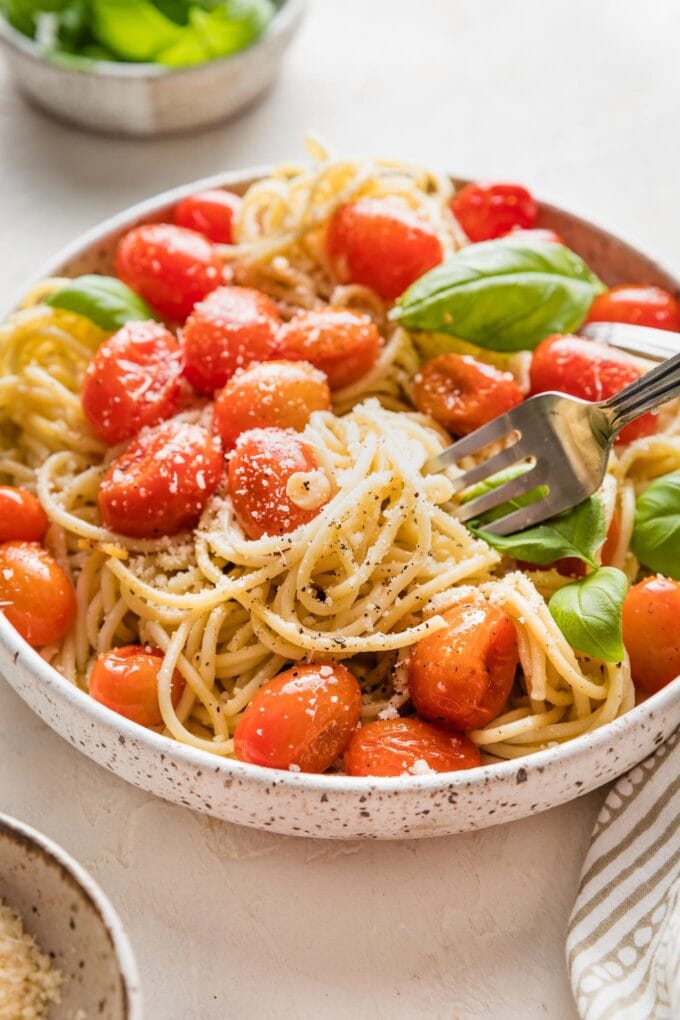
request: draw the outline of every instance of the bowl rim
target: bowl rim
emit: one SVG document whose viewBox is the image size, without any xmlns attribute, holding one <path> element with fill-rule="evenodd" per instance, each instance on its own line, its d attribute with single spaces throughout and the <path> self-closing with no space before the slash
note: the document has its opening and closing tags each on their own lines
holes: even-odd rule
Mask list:
<svg viewBox="0 0 680 1020">
<path fill-rule="evenodd" d="M 590 752 L 605 750 L 612 739 L 619 740 L 680 698 L 680 677 L 621 716 L 602 726 L 559 744 L 519 757 L 456 772 L 392 777 L 352 777 L 341 774 L 299 773 L 250 764 L 195 748 L 133 723 L 97 702 L 65 678 L 26 643 L 0 612 L 0 653 L 4 648 L 13 664 L 21 656 L 39 680 L 78 711 L 82 711 L 96 723 L 114 730 L 128 739 L 146 744 L 160 755 L 171 756 L 193 768 L 211 768 L 264 787 L 287 785 L 292 789 L 351 795 L 373 792 L 390 794 L 408 790 L 429 792 L 491 781 L 495 778 L 523 782 L 530 773 L 541 773 L 551 766 L 565 764 Z M 196 191 L 211 187 L 244 187 L 272 172 L 273 165 L 261 165 L 214 174 L 152 195 L 107 218 L 81 234 L 49 258 L 24 285 L 22 293 L 47 276 L 53 275 L 85 250 Z M 680 288 L 678 277 L 631 243 L 599 226 L 595 221 L 578 216 L 550 203 L 540 202 L 540 210 L 569 216 L 572 222 L 597 231 L 601 237 L 619 246 L 623 245 Z M 19 303 L 21 295 L 0 312 L 0 318 L 11 312 Z M 467 179 L 449 175 L 456 184 L 468 183 Z"/>
<path fill-rule="evenodd" d="M 17 841 L 38 851 L 43 857 L 53 862 L 68 879 L 76 884 L 81 892 L 94 907 L 109 936 L 124 990 L 126 1011 L 124 1020 L 143 1020 L 141 983 L 136 961 L 130 941 L 118 914 L 106 895 L 90 873 L 70 854 L 52 839 L 24 822 L 0 811 L 0 835 L 5 834 Z"/>
</svg>

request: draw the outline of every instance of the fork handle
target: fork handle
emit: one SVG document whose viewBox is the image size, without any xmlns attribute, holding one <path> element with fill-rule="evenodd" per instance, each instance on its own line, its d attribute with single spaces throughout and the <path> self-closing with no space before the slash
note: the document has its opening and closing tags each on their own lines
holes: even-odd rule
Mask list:
<svg viewBox="0 0 680 1020">
<path fill-rule="evenodd" d="M 602 409 L 611 413 L 610 422 L 613 436 L 626 425 L 648 411 L 655 409 L 664 403 L 680 396 L 680 354 L 676 354 L 660 364 L 612 397 L 601 404 Z"/>
</svg>

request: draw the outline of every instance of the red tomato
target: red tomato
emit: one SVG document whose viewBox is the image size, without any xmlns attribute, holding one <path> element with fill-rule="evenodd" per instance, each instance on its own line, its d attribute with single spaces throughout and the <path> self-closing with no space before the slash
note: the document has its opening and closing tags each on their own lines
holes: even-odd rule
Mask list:
<svg viewBox="0 0 680 1020">
<path fill-rule="evenodd" d="M 331 389 L 336 390 L 350 385 L 368 373 L 375 363 L 381 347 L 381 337 L 376 327 L 367 315 L 346 309 L 328 308 L 299 314 L 281 328 L 277 338 L 277 354 L 284 359 L 307 361 L 326 374 Z"/>
<path fill-rule="evenodd" d="M 95 700 L 128 719 L 145 727 L 161 726 L 163 722 L 158 696 L 158 675 L 164 656 L 162 650 L 138 645 L 131 645 L 100 653 L 92 670 L 89 683 L 89 693 Z M 186 683 L 176 669 L 171 680 L 171 696 L 173 705 L 177 705 Z"/>
<path fill-rule="evenodd" d="M 479 182 L 466 185 L 455 194 L 451 202 L 451 210 L 471 242 L 478 242 L 493 239 L 506 235 L 515 227 L 523 229 L 533 228 L 538 214 L 538 203 L 527 189 L 517 184 L 497 182 Z"/>
<path fill-rule="evenodd" d="M 414 401 L 419 410 L 431 417 L 455 436 L 464 436 L 520 403 L 523 398 L 522 392 L 512 374 L 480 361 L 468 355 L 442 354 L 426 364 L 414 378 Z"/>
<path fill-rule="evenodd" d="M 240 760 L 267 767 L 312 773 L 324 773 L 342 753 L 359 722 L 362 703 L 360 686 L 352 673 L 340 663 L 330 664 L 300 664 L 281 673 L 258 691 L 237 725 L 234 735 L 235 756 Z"/>
<path fill-rule="evenodd" d="M 0 543 L 12 541 L 38 542 L 42 540 L 49 522 L 46 514 L 37 498 L 25 489 L 9 486 L 0 486 Z"/>
<path fill-rule="evenodd" d="M 511 691 L 518 662 L 517 638 L 513 623 L 507 613 L 479 598 L 471 597 L 453 607 L 443 614 L 448 626 L 420 640 L 415 646 L 409 661 L 408 669 L 410 696 L 416 711 L 425 718 L 450 725 L 460 730 L 469 730 L 484 726 L 501 712 Z"/>
<path fill-rule="evenodd" d="M 534 351 L 531 366 L 531 394 L 552 391 L 557 391 L 590 401 L 606 400 L 642 375 L 642 371 L 627 354 L 605 344 L 572 335 L 557 334 L 543 340 Z M 626 443 L 656 433 L 657 421 L 655 414 L 647 413 L 624 428 L 617 439 L 618 443 Z"/>
<path fill-rule="evenodd" d="M 51 554 L 34 542 L 11 541 L 0 545 L 0 608 L 9 622 L 30 645 L 37 647 L 61 640 L 70 629 L 76 615 L 76 598 L 71 582 Z"/>
<path fill-rule="evenodd" d="M 680 303 L 673 295 L 659 287 L 646 285 L 619 285 L 596 297 L 588 313 L 586 322 L 621 322 L 680 332 Z"/>
<path fill-rule="evenodd" d="M 476 767 L 481 763 L 479 750 L 469 739 L 460 734 L 448 731 L 414 718 L 376 720 L 357 730 L 351 739 L 344 755 L 345 771 L 351 776 L 376 776 L 393 777 L 407 774 L 423 762 L 432 771 L 441 773 Z"/>
<path fill-rule="evenodd" d="M 510 236 L 514 237 L 525 238 L 528 240 L 536 240 L 560 244 L 564 245 L 564 241 L 559 234 L 549 228 L 537 228 L 525 229 L 519 226 L 515 226 L 509 231 Z"/>
<path fill-rule="evenodd" d="M 181 200 L 175 208 L 174 220 L 177 225 L 196 231 L 216 243 L 233 244 L 233 222 L 238 215 L 242 204 L 242 199 L 234 193 L 219 189 L 208 189 L 189 196 Z"/>
<path fill-rule="evenodd" d="M 365 197 L 339 207 L 331 219 L 327 229 L 326 248 L 336 276 L 343 282 L 353 282 L 369 287 L 386 300 L 392 301 L 405 291 L 411 283 L 442 261 L 443 251 L 439 239 L 430 224 L 421 216 L 406 205 L 395 199 Z"/>
<path fill-rule="evenodd" d="M 204 298 L 222 282 L 223 264 L 215 248 L 200 233 L 170 224 L 154 223 L 136 227 L 122 237 L 118 244 L 116 255 L 116 271 L 119 277 L 166 319 L 184 321 L 196 303 Z"/>
<path fill-rule="evenodd" d="M 330 391 L 325 375 L 306 362 L 270 361 L 254 364 L 237 372 L 215 397 L 215 428 L 220 434 L 226 449 L 231 449 L 241 433 L 250 429 L 272 426 L 302 430 L 314 410 L 328 410 L 330 406 Z"/>
<path fill-rule="evenodd" d="M 114 445 L 132 437 L 144 427 L 153 425 L 175 414 L 179 409 L 182 391 L 183 352 L 173 335 L 161 324 L 151 321 L 141 322 L 135 321 L 127 324 L 102 344 L 87 368 L 83 382 L 82 401 L 84 413 L 95 435 L 109 445 Z"/>
<path fill-rule="evenodd" d="M 562 576 L 573 577 L 584 577 L 587 573 L 587 566 L 581 559 L 574 557 L 565 557 L 544 565 L 535 564 L 520 560 L 516 563 L 519 569 L 527 571 L 556 569 Z M 613 514 L 602 549 L 601 561 L 603 566 L 610 565 L 618 544 L 620 533 L 620 517 L 616 509 Z"/>
<path fill-rule="evenodd" d="M 211 394 L 225 385 L 237 369 L 246 367 L 253 362 L 271 360 L 275 355 L 275 339 L 280 320 L 276 307 L 268 297 L 255 289 L 232 286 L 225 286 L 218 289 L 196 307 L 186 323 L 182 336 L 186 360 L 185 376 L 199 393 Z"/>
<path fill-rule="evenodd" d="M 680 631 L 677 624 L 680 619 L 680 582 L 657 575 L 645 579 L 630 588 L 624 601 L 622 616 L 624 643 L 630 657 L 632 675 L 635 686 L 644 694 L 654 694 L 680 675 Z"/>
<path fill-rule="evenodd" d="M 172 420 L 139 435 L 110 466 L 100 485 L 98 503 L 104 525 L 111 530 L 133 537 L 155 537 L 173 534 L 196 525 L 206 503 L 217 487 L 223 472 L 224 462 L 219 438 L 211 435 L 199 425 Z"/>
<path fill-rule="evenodd" d="M 317 470 L 318 464 L 312 450 L 292 431 L 272 427 L 253 429 L 243 433 L 238 438 L 229 463 L 229 490 L 237 519 L 248 537 L 254 539 L 267 535 L 283 535 L 314 519 L 328 498 L 329 491 L 319 504 L 312 509 L 305 509 L 293 502 L 287 493 L 288 483 L 292 476 Z"/>
</svg>

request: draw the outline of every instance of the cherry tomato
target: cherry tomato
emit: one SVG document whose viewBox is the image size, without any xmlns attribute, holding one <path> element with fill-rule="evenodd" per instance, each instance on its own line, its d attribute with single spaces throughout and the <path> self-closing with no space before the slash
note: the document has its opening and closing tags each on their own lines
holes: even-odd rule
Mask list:
<svg viewBox="0 0 680 1020">
<path fill-rule="evenodd" d="M 37 647 L 61 640 L 70 629 L 76 615 L 76 598 L 71 582 L 51 554 L 36 543 L 17 541 L 9 541 L 0 546 L 0 609 L 10 623 L 29 644 Z"/>
<path fill-rule="evenodd" d="M 341 755 L 359 722 L 362 704 L 361 691 L 357 680 L 345 666 L 337 664 L 300 664 L 278 675 L 258 691 L 237 725 L 234 735 L 235 756 L 240 760 L 267 767 L 312 773 L 323 773 Z"/>
<path fill-rule="evenodd" d="M 328 308 L 299 314 L 280 329 L 277 339 L 277 354 L 284 359 L 307 361 L 326 374 L 331 389 L 335 390 L 351 385 L 368 373 L 375 363 L 381 347 L 381 337 L 376 327 L 365 314 L 345 309 Z"/>
<path fill-rule="evenodd" d="M 95 700 L 128 719 L 145 727 L 161 726 L 163 722 L 158 696 L 158 674 L 164 659 L 162 650 L 138 645 L 130 645 L 100 653 L 92 670 L 89 683 L 89 693 Z M 180 673 L 175 669 L 171 683 L 171 696 L 173 705 L 177 705 L 186 684 Z"/>
<path fill-rule="evenodd" d="M 448 772 L 475 767 L 481 764 L 480 751 L 469 739 L 460 734 L 448 731 L 414 718 L 397 718 L 373 721 L 357 730 L 351 739 L 344 755 L 345 771 L 351 776 L 400 776 L 410 772 L 417 774 L 420 763 L 424 762 L 431 772 Z"/>
<path fill-rule="evenodd" d="M 144 427 L 153 425 L 175 414 L 179 409 L 182 392 L 183 352 L 173 335 L 161 324 L 151 321 L 135 321 L 127 324 L 102 344 L 87 368 L 83 382 L 82 401 L 84 413 L 95 435 L 109 445 L 114 445 L 132 437 Z"/>
<path fill-rule="evenodd" d="M 645 579 L 630 588 L 624 600 L 622 618 L 624 643 L 630 657 L 632 676 L 636 688 L 645 694 L 653 694 L 680 675 L 680 631 L 678 624 L 680 617 L 680 582 L 657 575 Z"/>
<path fill-rule="evenodd" d="M 166 319 L 182 321 L 188 316 L 195 304 L 204 298 L 222 282 L 223 264 L 214 246 L 200 233 L 170 224 L 154 223 L 136 227 L 120 239 L 116 254 L 116 271 L 119 277 Z"/>
<path fill-rule="evenodd" d="M 585 577 L 588 571 L 587 566 L 582 559 L 574 557 L 565 557 L 547 564 L 541 565 L 519 560 L 517 564 L 518 568 L 525 571 L 545 570 L 554 569 L 563 576 L 572 577 Z M 615 509 L 613 514 L 602 549 L 601 559 L 602 565 L 610 565 L 618 544 L 620 533 L 620 515 Z"/>
<path fill-rule="evenodd" d="M 392 301 L 405 291 L 411 283 L 442 261 L 443 251 L 438 237 L 429 223 L 405 204 L 393 199 L 365 197 L 339 207 L 331 219 L 327 229 L 326 248 L 336 276 L 343 282 L 353 282 L 369 287 L 386 300 Z"/>
<path fill-rule="evenodd" d="M 12 541 L 38 542 L 42 540 L 49 523 L 47 516 L 38 499 L 25 489 L 9 486 L 0 486 L 0 543 Z"/>
<path fill-rule="evenodd" d="M 196 307 L 188 319 L 182 334 L 186 360 L 185 376 L 199 393 L 211 394 L 225 385 L 237 369 L 246 367 L 254 362 L 269 360 L 275 356 L 275 339 L 280 320 L 276 307 L 268 297 L 255 289 L 232 286 L 225 286 L 218 289 Z"/>
<path fill-rule="evenodd" d="M 502 371 L 471 356 L 450 353 L 441 355 L 426 364 L 416 376 L 414 382 L 414 402 L 420 411 L 429 415 L 455 436 L 464 436 L 520 403 L 523 398 L 522 391 L 510 372 Z"/>
<path fill-rule="evenodd" d="M 139 435 L 110 466 L 100 485 L 98 503 L 104 525 L 111 530 L 133 537 L 155 537 L 173 534 L 196 525 L 206 503 L 217 487 L 223 472 L 224 462 L 219 438 L 211 435 L 199 425 L 172 420 Z"/>
<path fill-rule="evenodd" d="M 174 210 L 174 220 L 177 225 L 196 231 L 216 243 L 233 244 L 233 222 L 238 215 L 242 204 L 242 199 L 234 193 L 218 189 L 208 189 L 189 196 L 180 201 Z"/>
<path fill-rule="evenodd" d="M 254 364 L 237 372 L 215 398 L 215 428 L 220 434 L 226 449 L 231 449 L 241 433 L 250 429 L 272 426 L 302 430 L 314 410 L 328 410 L 330 406 L 330 391 L 325 375 L 307 362 L 270 361 Z"/>
<path fill-rule="evenodd" d="M 292 501 L 288 493 L 289 480 L 297 474 L 318 471 L 318 464 L 312 450 L 292 431 L 271 427 L 252 429 L 239 435 L 229 463 L 229 490 L 237 519 L 247 536 L 254 539 L 267 535 L 283 535 L 314 519 L 330 495 L 330 488 L 327 483 L 322 489 L 318 504 L 308 510 Z M 326 478 L 318 472 L 321 482 Z"/>
<path fill-rule="evenodd" d="M 471 242 L 478 242 L 493 239 L 506 235 L 515 227 L 526 229 L 533 228 L 538 214 L 538 204 L 529 191 L 521 185 L 501 182 L 479 182 L 466 185 L 455 194 L 451 202 L 451 210 Z"/>
<path fill-rule="evenodd" d="M 520 226 L 515 226 L 509 232 L 510 236 L 514 237 L 525 238 L 528 240 L 536 240 L 565 245 L 564 241 L 559 234 L 549 228 L 535 228 L 525 229 Z"/>
<path fill-rule="evenodd" d="M 417 712 L 425 718 L 450 725 L 460 730 L 471 730 L 485 725 L 497 716 L 504 706 L 510 693 L 518 663 L 517 639 L 513 623 L 507 613 L 479 598 L 472 597 L 459 603 L 443 614 L 447 626 L 420 640 L 414 647 L 408 666 L 409 686 L 412 702 Z"/>
<path fill-rule="evenodd" d="M 659 287 L 646 285 L 621 285 L 613 288 L 595 298 L 587 316 L 587 322 L 622 322 L 680 332 L 680 303 L 673 295 Z"/>
<path fill-rule="evenodd" d="M 551 391 L 558 391 L 590 401 L 606 400 L 642 375 L 642 371 L 627 354 L 605 344 L 572 335 L 557 334 L 543 340 L 534 352 L 530 369 L 532 394 Z M 656 433 L 657 421 L 655 414 L 647 413 L 625 427 L 618 436 L 617 442 L 625 443 Z"/>
</svg>

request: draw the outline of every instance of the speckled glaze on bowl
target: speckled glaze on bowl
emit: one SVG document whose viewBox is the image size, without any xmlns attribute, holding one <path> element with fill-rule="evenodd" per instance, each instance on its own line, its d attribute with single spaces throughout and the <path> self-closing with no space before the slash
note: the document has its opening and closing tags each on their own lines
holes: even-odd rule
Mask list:
<svg viewBox="0 0 680 1020">
<path fill-rule="evenodd" d="M 93 879 L 69 854 L 49 839 L 21 822 L 0 813 L 0 897 L 21 916 L 25 930 L 35 937 L 41 950 L 52 958 L 54 967 L 62 973 L 61 1002 L 50 1007 L 49 1020 L 72 1020 L 76 1015 L 101 1020 L 143 1020 L 142 1001 L 138 972 L 129 942 L 115 911 Z"/>
<path fill-rule="evenodd" d="M 0 613 L 0 672 L 41 718 L 79 750 L 128 781 L 159 796 L 222 819 L 277 832 L 327 838 L 414 838 L 455 833 L 517 819 L 564 803 L 605 784 L 645 758 L 680 724 L 680 679 L 615 721 L 568 743 L 523 758 L 453 774 L 391 779 L 366 779 L 275 771 L 224 759 L 185 746 L 126 721 L 66 681 L 17 635 Z M 135 206 L 87 234 L 52 259 L 34 278 L 110 270 L 115 242 L 122 233 L 141 220 L 161 220 L 178 199 L 202 186 L 224 186 L 240 192 L 268 170 L 264 168 L 233 174 L 224 174 L 168 192 Z M 550 226 L 610 285 L 632 281 L 659 285 L 680 294 L 678 281 L 634 248 L 597 227 L 553 206 L 542 206 L 541 225 Z"/>
</svg>

